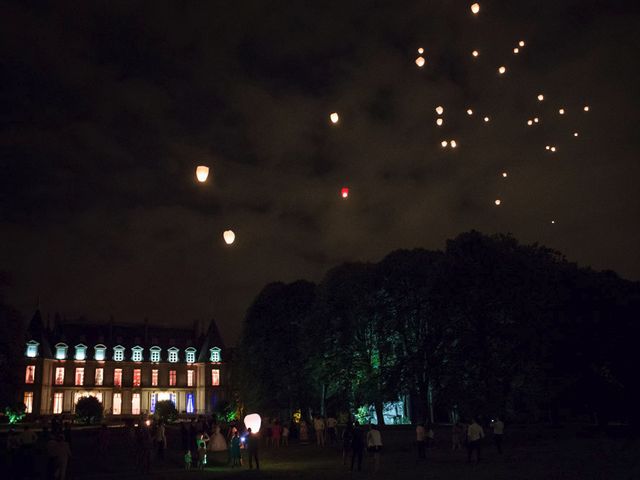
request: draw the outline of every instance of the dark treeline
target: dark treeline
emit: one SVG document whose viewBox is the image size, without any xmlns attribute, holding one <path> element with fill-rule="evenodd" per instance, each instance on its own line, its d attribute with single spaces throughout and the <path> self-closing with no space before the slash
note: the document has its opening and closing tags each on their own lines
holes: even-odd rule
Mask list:
<svg viewBox="0 0 640 480">
<path fill-rule="evenodd" d="M 632 420 L 638 400 L 633 393 L 637 375 L 635 348 L 639 334 L 640 286 L 609 272 L 597 272 L 568 263 L 559 253 L 538 245 L 524 246 L 508 235 L 488 236 L 472 231 L 447 242 L 445 251 L 398 250 L 374 264 L 347 263 L 330 270 L 319 285 L 304 281 L 270 284 L 261 291 L 247 312 L 239 350 L 241 396 L 246 407 L 264 412 L 284 412 L 299 408 L 319 412 L 326 406 L 332 411 L 352 411 L 360 405 L 375 405 L 380 419 L 383 402 L 396 400 L 400 394 L 411 397 L 413 421 L 430 417 L 432 411 L 442 421 L 452 410 L 461 415 L 500 414 L 517 421 L 553 421 L 570 414 L 593 414 L 600 423 L 609 419 Z"/>
</svg>

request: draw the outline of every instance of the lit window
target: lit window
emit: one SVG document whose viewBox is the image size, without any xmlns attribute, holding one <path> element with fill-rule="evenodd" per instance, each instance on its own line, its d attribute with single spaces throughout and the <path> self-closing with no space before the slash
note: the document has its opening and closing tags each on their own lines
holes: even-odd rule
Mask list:
<svg viewBox="0 0 640 480">
<path fill-rule="evenodd" d="M 143 359 L 143 348 L 138 346 L 132 348 L 132 361 L 137 362 L 141 362 Z"/>
<path fill-rule="evenodd" d="M 121 393 L 115 393 L 113 394 L 113 398 L 112 411 L 113 415 L 119 415 L 121 414 L 121 410 L 122 398 Z"/>
<path fill-rule="evenodd" d="M 176 370 L 170 370 L 169 375 L 169 385 L 172 386 L 176 386 Z"/>
<path fill-rule="evenodd" d="M 67 355 L 68 346 L 63 343 L 59 343 L 55 345 L 56 352 L 55 357 L 56 359 L 61 360 L 66 359 Z"/>
<path fill-rule="evenodd" d="M 35 380 L 35 367 L 34 365 L 30 365 L 26 367 L 25 379 L 25 383 L 28 384 L 33 384 Z"/>
<path fill-rule="evenodd" d="M 33 392 L 24 392 L 23 402 L 25 406 L 25 413 L 29 414 L 33 412 Z"/>
<path fill-rule="evenodd" d="M 187 370 L 187 386 L 190 387 L 194 386 L 194 370 Z"/>
<path fill-rule="evenodd" d="M 116 361 L 123 361 L 124 359 L 124 354 L 125 348 L 122 346 L 118 345 L 113 348 L 114 352 L 113 360 Z"/>
<path fill-rule="evenodd" d="M 106 346 L 102 345 L 103 344 L 99 344 L 94 347 L 94 359 L 97 361 L 104 361 L 106 357 Z"/>
<path fill-rule="evenodd" d="M 61 414 L 63 409 L 63 392 L 56 392 L 55 394 L 54 392 L 53 407 L 53 413 L 56 414 Z"/>
<path fill-rule="evenodd" d="M 210 349 L 210 361 L 216 363 L 221 362 L 221 349 L 218 347 L 214 347 Z"/>
<path fill-rule="evenodd" d="M 219 386 L 220 384 L 220 373 L 219 369 L 212 369 L 211 374 L 212 372 L 212 386 Z"/>
<path fill-rule="evenodd" d="M 102 386 L 103 384 L 104 373 L 104 369 L 102 368 L 96 368 L 95 373 L 95 385 L 98 386 Z"/>
<path fill-rule="evenodd" d="M 141 369 L 134 369 L 133 372 L 133 386 L 136 387 L 140 387 L 141 383 Z"/>
<path fill-rule="evenodd" d="M 27 357 L 33 358 L 37 357 L 38 353 L 38 349 L 39 343 L 34 340 L 30 340 L 27 344 L 25 353 Z"/>
<path fill-rule="evenodd" d="M 63 385 L 64 383 L 64 377 L 65 371 L 64 367 L 57 367 L 55 370 L 55 385 Z"/>
<path fill-rule="evenodd" d="M 122 385 L 122 369 L 114 369 L 114 386 L 117 387 L 121 387 Z"/>
<path fill-rule="evenodd" d="M 82 386 L 84 383 L 84 368 L 80 367 L 75 369 L 75 385 L 78 386 Z"/>
<path fill-rule="evenodd" d="M 75 360 L 82 361 L 86 360 L 86 354 L 87 346 L 83 344 L 79 344 L 75 346 Z"/>
<path fill-rule="evenodd" d="M 153 369 L 151 373 L 152 373 L 151 378 L 151 382 L 152 386 L 158 386 L 158 371 L 157 369 Z"/>
<path fill-rule="evenodd" d="M 170 363 L 174 363 L 178 362 L 178 359 L 179 349 L 175 347 L 172 347 L 168 349 L 168 360 Z"/>
<path fill-rule="evenodd" d="M 190 392 L 186 394 L 186 413 L 190 414 L 195 412 L 194 398 L 194 394 Z"/>
<path fill-rule="evenodd" d="M 185 359 L 187 363 L 195 363 L 196 349 L 193 347 L 188 347 L 185 351 Z"/>
<path fill-rule="evenodd" d="M 140 397 L 141 399 L 140 393 L 133 393 L 132 398 L 132 404 L 131 413 L 134 415 L 139 415 L 141 411 L 140 404 Z"/>
<path fill-rule="evenodd" d="M 155 363 L 160 362 L 161 358 L 161 348 L 156 346 L 150 348 L 150 361 Z"/>
</svg>

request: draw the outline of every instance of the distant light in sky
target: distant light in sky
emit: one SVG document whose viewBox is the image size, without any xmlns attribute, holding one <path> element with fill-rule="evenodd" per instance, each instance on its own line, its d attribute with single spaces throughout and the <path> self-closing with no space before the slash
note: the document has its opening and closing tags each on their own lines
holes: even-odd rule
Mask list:
<svg viewBox="0 0 640 480">
<path fill-rule="evenodd" d="M 544 100 L 544 96 L 543 94 L 539 94 L 537 97 L 538 101 L 542 101 Z"/>
<path fill-rule="evenodd" d="M 507 178 L 508 177 L 508 173 L 506 172 L 502 172 L 502 176 L 503 178 Z"/>
<path fill-rule="evenodd" d="M 345 187 L 344 186 L 341 190 L 341 194 L 342 198 L 348 198 L 349 194 L 349 188 Z"/>
<path fill-rule="evenodd" d="M 473 110 L 469 108 L 470 109 L 467 109 L 466 113 L 471 116 L 472 114 L 473 116 Z"/>
<path fill-rule="evenodd" d="M 533 120 L 529 119 L 527 122 L 527 125 L 531 126 L 533 124 Z"/>
<path fill-rule="evenodd" d="M 551 147 L 548 145 L 546 145 L 545 148 L 546 150 L 550 150 Z"/>
<path fill-rule="evenodd" d="M 447 146 L 448 144 L 449 143 L 445 140 L 444 139 L 441 143 L 441 145 L 443 148 Z"/>
<path fill-rule="evenodd" d="M 223 237 L 226 244 L 231 245 L 235 240 L 235 234 L 232 230 L 231 230 L 224 231 L 223 236 Z"/>
<path fill-rule="evenodd" d="M 565 112 L 564 108 L 560 108 L 558 112 L 560 115 L 564 115 L 565 113 Z"/>
<path fill-rule="evenodd" d="M 444 108 L 441 106 L 437 106 L 435 110 L 438 115 L 442 115 L 444 111 Z"/>
<path fill-rule="evenodd" d="M 553 145 L 550 149 L 551 152 L 555 152 L 556 151 L 556 147 L 554 146 Z"/>
<path fill-rule="evenodd" d="M 419 49 L 418 47 L 418 54 L 422 55 L 424 52 L 424 48 L 420 47 Z"/>
<path fill-rule="evenodd" d="M 483 120 L 485 121 L 483 122 L 489 122 L 490 120 L 491 119 L 487 116 L 485 116 Z"/>
<path fill-rule="evenodd" d="M 339 123 L 338 122 L 339 120 L 339 116 L 337 112 L 334 112 L 330 114 L 330 119 L 333 124 Z"/>
<path fill-rule="evenodd" d="M 196 170 L 196 174 L 197 180 L 201 183 L 205 182 L 207 180 L 209 173 L 209 167 L 200 165 L 202 166 L 197 166 Z"/>
<path fill-rule="evenodd" d="M 473 14 L 478 14 L 480 10 L 480 6 L 479 3 L 473 3 L 470 8 Z"/>
<path fill-rule="evenodd" d="M 579 135 L 579 133 L 578 132 L 574 132 L 573 135 L 574 137 L 578 137 Z"/>
<path fill-rule="evenodd" d="M 502 75 L 503 74 L 506 72 L 506 67 L 504 66 L 500 66 L 498 69 L 498 73 Z"/>
<path fill-rule="evenodd" d="M 451 140 L 450 143 L 450 147 L 452 148 L 456 148 L 457 146 L 457 142 L 455 140 Z"/>
<path fill-rule="evenodd" d="M 442 126 L 443 122 L 443 119 L 442 118 L 438 118 L 436 121 L 437 126 Z"/>
<path fill-rule="evenodd" d="M 585 105 L 583 109 L 586 113 L 587 112 L 591 109 L 590 108 L 587 104 L 586 107 Z"/>
<path fill-rule="evenodd" d="M 517 47 L 513 49 L 513 53 L 516 54 L 520 53 L 519 52 L 519 47 L 518 49 Z"/>
<path fill-rule="evenodd" d="M 501 201 L 500 199 L 496 199 L 494 202 L 496 206 L 497 206 L 501 205 Z"/>
<path fill-rule="evenodd" d="M 520 40 L 518 44 L 520 46 L 518 47 L 523 47 L 525 46 L 525 42 L 522 40 Z"/>
<path fill-rule="evenodd" d="M 426 62 L 424 58 L 425 57 L 420 56 L 415 59 L 415 61 L 416 65 L 421 68 L 422 67 L 424 66 Z"/>
<path fill-rule="evenodd" d="M 534 123 L 539 123 L 539 119 L 540 118 L 536 117 L 533 119 Z"/>
<path fill-rule="evenodd" d="M 472 51 L 472 56 L 474 57 L 478 57 L 479 55 L 479 51 L 475 50 Z"/>
</svg>

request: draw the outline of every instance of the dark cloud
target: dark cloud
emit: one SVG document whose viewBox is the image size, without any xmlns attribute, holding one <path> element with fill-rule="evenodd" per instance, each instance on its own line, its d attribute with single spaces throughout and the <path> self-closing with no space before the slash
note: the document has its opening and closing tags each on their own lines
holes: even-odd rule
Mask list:
<svg viewBox="0 0 640 480">
<path fill-rule="evenodd" d="M 214 315 L 229 338 L 236 337 L 245 308 L 263 285 L 273 280 L 320 279 L 325 269 L 346 260 L 377 260 L 394 248 L 442 248 L 446 239 L 472 227 L 487 232 L 512 232 L 524 242 L 540 242 L 563 251 L 569 258 L 599 268 L 612 268 L 631 278 L 640 278 L 638 173 L 637 94 L 638 7 L 628 2 L 570 1 L 486 1 L 478 18 L 470 16 L 466 2 L 308 2 L 253 1 L 216 3 L 60 2 L 52 9 L 35 2 L 3 2 L 1 19 L 0 162 L 1 267 L 13 276 L 8 298 L 27 314 L 39 295 L 46 311 L 137 321 L 147 316 L 156 321 L 181 325 Z M 194 183 L 194 167 L 201 163 L 212 166 L 211 180 L 206 186 Z M 418 45 L 426 49 L 427 66 L 420 71 L 413 62 Z M 237 232 L 237 243 L 226 248 L 220 234 L 229 227 Z M 435 106 L 445 106 L 444 126 L 435 127 Z M 517 57 L 510 51 L 521 37 L 528 44 Z M 456 151 L 439 146 L 441 139 L 458 141 Z M 341 113 L 337 128 L 327 121 L 332 110 Z M 524 124 L 533 115 L 543 120 L 533 129 Z M 342 186 L 352 189 L 347 202 L 338 197 Z M 555 157 L 543 149 L 549 142 L 559 146 Z M 508 67 L 503 79 L 495 74 L 499 64 Z M 541 104 L 534 97 L 541 91 L 548 99 Z M 586 101 L 592 108 L 587 116 L 580 110 Z M 568 110 L 562 119 L 556 113 L 560 105 Z M 469 54 L 474 48 L 482 53 L 476 61 Z"/>
</svg>

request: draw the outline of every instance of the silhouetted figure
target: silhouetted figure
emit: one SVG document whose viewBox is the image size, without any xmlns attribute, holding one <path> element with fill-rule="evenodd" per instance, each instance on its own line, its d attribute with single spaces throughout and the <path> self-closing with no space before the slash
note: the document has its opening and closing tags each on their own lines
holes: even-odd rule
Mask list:
<svg viewBox="0 0 640 480">
<path fill-rule="evenodd" d="M 337 443 L 337 439 L 336 428 L 338 423 L 335 417 L 330 416 L 326 420 L 327 433 L 329 438 L 329 441 L 330 445 L 335 445 L 333 444 Z"/>
<path fill-rule="evenodd" d="M 351 449 L 352 453 L 351 462 L 351 471 L 353 471 L 355 461 L 357 460 L 358 471 L 361 471 L 362 462 L 365 443 L 364 433 L 360 427 L 358 422 L 356 420 L 352 434 Z"/>
<path fill-rule="evenodd" d="M 467 442 L 468 458 L 468 462 L 471 462 L 474 450 L 476 453 L 476 462 L 479 463 L 481 458 L 481 442 L 484 437 L 484 431 L 482 427 L 478 424 L 474 418 L 470 424 L 467 429 Z"/>
<path fill-rule="evenodd" d="M 458 450 L 462 448 L 462 441 L 465 434 L 465 428 L 460 422 L 456 422 L 452 428 L 452 451 Z"/>
<path fill-rule="evenodd" d="M 250 428 L 247 431 L 248 436 L 247 441 L 247 447 L 249 459 L 249 466 L 251 470 L 253 467 L 253 459 L 255 459 L 256 465 L 256 469 L 260 470 L 258 457 L 259 441 L 260 440 L 258 434 L 253 434 Z"/>
<path fill-rule="evenodd" d="M 426 459 L 425 444 L 426 433 L 425 428 L 423 424 L 418 424 L 416 428 L 416 444 L 417 448 L 418 460 L 422 459 Z"/>
<path fill-rule="evenodd" d="M 240 446 L 240 438 L 237 429 L 236 429 L 230 443 L 230 454 L 232 467 L 240 466 L 241 451 Z"/>
<path fill-rule="evenodd" d="M 367 447 L 368 451 L 372 454 L 374 462 L 374 473 L 379 471 L 380 465 L 380 457 L 381 453 L 382 445 L 381 433 L 376 425 L 370 424 L 368 433 L 367 434 Z"/>
<path fill-rule="evenodd" d="M 352 447 L 353 433 L 354 428 L 353 423 L 349 420 L 346 425 L 345 429 L 342 434 L 342 447 L 343 465 L 346 465 L 346 460 Z"/>
<path fill-rule="evenodd" d="M 493 431 L 493 437 L 498 453 L 502 455 L 502 443 L 504 431 L 504 424 L 498 416 L 491 422 L 491 427 Z"/>
</svg>

